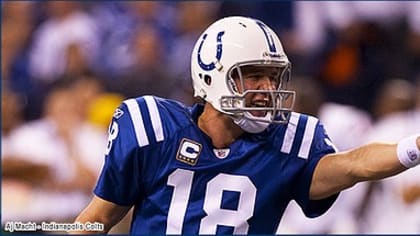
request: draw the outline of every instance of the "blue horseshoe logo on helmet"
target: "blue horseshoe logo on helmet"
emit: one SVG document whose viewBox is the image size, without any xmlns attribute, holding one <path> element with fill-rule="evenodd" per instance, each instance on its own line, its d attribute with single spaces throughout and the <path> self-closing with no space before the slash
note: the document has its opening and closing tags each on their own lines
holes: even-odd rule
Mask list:
<svg viewBox="0 0 420 236">
<path fill-rule="evenodd" d="M 215 63 L 213 62 L 206 64 L 202 61 L 201 56 L 200 57 L 202 47 L 205 39 L 207 38 L 207 34 L 204 34 L 202 38 L 202 40 L 198 49 L 198 63 L 199 65 L 203 70 L 210 71 L 214 69 L 215 69 Z M 217 44 L 216 59 L 219 60 L 221 59 L 222 51 L 222 36 L 223 36 L 225 32 L 223 31 L 222 31 L 217 34 Z"/>
</svg>

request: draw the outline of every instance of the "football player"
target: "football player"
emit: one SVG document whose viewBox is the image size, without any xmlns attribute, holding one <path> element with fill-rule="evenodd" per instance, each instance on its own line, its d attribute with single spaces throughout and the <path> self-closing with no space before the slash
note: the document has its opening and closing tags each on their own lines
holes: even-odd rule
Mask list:
<svg viewBox="0 0 420 236">
<path fill-rule="evenodd" d="M 267 25 L 256 19 L 236 16 L 221 19 L 209 26 L 198 39 L 191 56 L 191 72 L 195 96 L 202 98 L 205 103 L 187 107 L 176 101 L 150 96 L 138 97 L 124 101 L 115 112 L 110 127 L 104 167 L 94 191 L 95 195 L 90 203 L 77 218 L 77 222 L 99 222 L 105 224 L 104 233 L 114 225 L 134 206 L 131 233 L 142 234 L 274 234 L 285 209 L 291 200 L 295 200 L 308 218 L 321 215 L 333 204 L 339 192 L 361 181 L 378 179 L 397 174 L 420 163 L 420 135 L 408 137 L 397 144 L 373 143 L 347 152 L 337 152 L 319 120 L 312 116 L 292 112 L 295 92 L 287 90 L 291 66 L 278 37 Z"/>
</svg>

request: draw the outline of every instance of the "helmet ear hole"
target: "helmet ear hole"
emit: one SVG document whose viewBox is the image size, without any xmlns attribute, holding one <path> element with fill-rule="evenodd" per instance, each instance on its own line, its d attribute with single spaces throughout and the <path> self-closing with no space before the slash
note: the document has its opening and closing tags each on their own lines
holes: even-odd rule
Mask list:
<svg viewBox="0 0 420 236">
<path fill-rule="evenodd" d="M 206 74 L 205 76 L 204 74 L 204 81 L 209 87 L 211 84 L 212 80 L 211 76 Z"/>
</svg>

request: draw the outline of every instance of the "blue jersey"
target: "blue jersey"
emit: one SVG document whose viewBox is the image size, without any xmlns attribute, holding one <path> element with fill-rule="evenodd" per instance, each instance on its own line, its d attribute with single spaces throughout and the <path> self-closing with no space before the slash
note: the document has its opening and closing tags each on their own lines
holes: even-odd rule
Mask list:
<svg viewBox="0 0 420 236">
<path fill-rule="evenodd" d="M 325 212 L 336 199 L 336 195 L 326 199 L 315 201 L 309 200 L 309 190 L 314 170 L 321 157 L 334 151 L 323 127 L 316 118 L 298 113 L 292 113 L 289 123 L 284 125 L 271 125 L 261 134 L 244 134 L 226 149 L 215 149 L 209 137 L 197 125 L 198 116 L 203 112 L 203 105 L 195 105 L 191 109 L 175 101 L 149 96 L 124 101 L 114 114 L 111 124 L 104 166 L 97 185 L 94 191 L 97 196 L 113 203 L 126 206 L 135 206 L 132 220 L 131 233 L 136 234 L 234 234 L 274 233 L 286 207 L 291 200 L 296 200 L 308 217 L 315 217 Z"/>
</svg>

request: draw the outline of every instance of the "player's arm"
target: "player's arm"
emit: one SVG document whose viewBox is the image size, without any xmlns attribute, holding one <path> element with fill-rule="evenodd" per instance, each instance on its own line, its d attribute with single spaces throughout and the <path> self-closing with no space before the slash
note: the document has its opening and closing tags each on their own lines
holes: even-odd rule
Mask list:
<svg viewBox="0 0 420 236">
<path fill-rule="evenodd" d="M 325 198 L 352 186 L 358 182 L 370 180 L 376 180 L 395 175 L 403 171 L 420 163 L 420 136 L 413 136 L 402 140 L 399 144 L 375 143 L 369 144 L 349 151 L 331 154 L 327 155 L 320 160 L 315 169 L 310 189 L 310 200 L 317 200 Z M 417 154 L 417 159 L 412 157 Z"/>
<path fill-rule="evenodd" d="M 83 224 L 87 222 L 92 222 L 90 223 L 96 222 L 104 224 L 104 231 L 87 231 L 83 232 L 77 231 L 69 231 L 69 233 L 76 234 L 85 233 L 91 234 L 93 233 L 102 234 L 106 233 L 124 217 L 127 213 L 131 207 L 125 206 L 121 206 L 108 201 L 102 199 L 96 196 L 95 195 L 89 204 L 79 215 L 74 222 L 79 222 Z"/>
<path fill-rule="evenodd" d="M 2 178 L 8 178 L 20 180 L 32 184 L 40 184 L 46 181 L 51 182 L 47 180 L 54 178 L 53 177 L 50 168 L 44 164 L 40 164 L 25 160 L 25 159 L 14 157 L 3 156 L 1 160 L 2 174 Z"/>
</svg>

